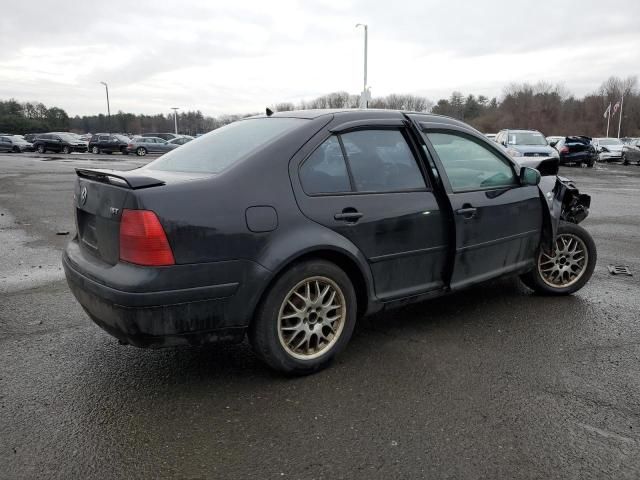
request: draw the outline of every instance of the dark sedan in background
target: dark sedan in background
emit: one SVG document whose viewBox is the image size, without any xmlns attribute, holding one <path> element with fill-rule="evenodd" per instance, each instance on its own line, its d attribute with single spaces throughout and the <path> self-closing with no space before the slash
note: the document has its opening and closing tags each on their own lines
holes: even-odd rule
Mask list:
<svg viewBox="0 0 640 480">
<path fill-rule="evenodd" d="M 582 166 L 593 167 L 597 158 L 596 148 L 592 144 L 592 138 L 585 136 L 569 136 L 562 137 L 554 144 L 559 154 L 560 165 L 575 164 Z"/>
<path fill-rule="evenodd" d="M 40 153 L 45 153 L 48 151 L 67 154 L 74 152 L 86 152 L 88 149 L 87 143 L 80 140 L 72 135 L 64 133 L 48 133 L 46 134 L 38 134 L 33 143 L 33 147 Z"/>
<path fill-rule="evenodd" d="M 119 152 L 125 155 L 129 153 L 127 147 L 130 141 L 128 137 L 119 134 L 99 133 L 93 135 L 90 140 L 88 145 L 89 151 L 95 154 L 105 153 L 110 154 L 115 152 Z"/>
<path fill-rule="evenodd" d="M 124 342 L 139 346 L 194 345 L 221 340 L 241 341 L 247 333 L 258 356 L 276 370 L 304 375 L 324 367 L 347 345 L 358 316 L 448 294 L 493 278 L 517 274 L 527 286 L 542 294 L 565 295 L 578 291 L 589 280 L 596 262 L 596 248 L 590 234 L 577 224 L 587 216 L 590 196 L 579 193 L 571 182 L 518 165 L 502 148 L 465 123 L 446 117 L 395 111 L 357 110 L 341 111 L 309 110 L 249 118 L 227 125 L 190 142 L 139 169 L 128 171 L 78 169 L 74 195 L 77 235 L 64 250 L 63 263 L 70 289 L 95 323 Z"/>
</svg>

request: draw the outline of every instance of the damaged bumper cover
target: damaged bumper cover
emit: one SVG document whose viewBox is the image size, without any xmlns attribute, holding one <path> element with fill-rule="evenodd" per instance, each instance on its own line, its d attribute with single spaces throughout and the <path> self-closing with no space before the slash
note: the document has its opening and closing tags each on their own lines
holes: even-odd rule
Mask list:
<svg viewBox="0 0 640 480">
<path fill-rule="evenodd" d="M 544 248 L 550 251 L 553 247 L 557 233 L 559 222 L 563 221 L 577 224 L 583 221 L 588 215 L 591 202 L 590 195 L 580 193 L 578 189 L 570 179 L 559 176 L 542 176 L 539 186 L 542 202 L 547 206 L 544 210 L 544 224 L 542 238 Z"/>
</svg>

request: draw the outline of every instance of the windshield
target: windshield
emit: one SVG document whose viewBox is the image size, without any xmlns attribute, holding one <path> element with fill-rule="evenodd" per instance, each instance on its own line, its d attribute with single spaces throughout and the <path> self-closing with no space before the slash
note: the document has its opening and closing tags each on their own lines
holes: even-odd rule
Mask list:
<svg viewBox="0 0 640 480">
<path fill-rule="evenodd" d="M 17 143 L 29 143 L 21 136 L 16 135 L 11 137 L 14 142 Z"/>
<path fill-rule="evenodd" d="M 509 139 L 508 143 L 511 145 L 533 145 L 546 146 L 547 142 L 546 138 L 539 132 L 509 132 Z"/>
<path fill-rule="evenodd" d="M 616 139 L 603 139 L 599 140 L 599 142 L 600 145 L 621 145 L 622 143 L 620 140 Z"/>
<path fill-rule="evenodd" d="M 291 118 L 256 118 L 235 122 L 215 130 L 203 136 L 186 143 L 181 147 L 168 153 L 151 163 L 146 167 L 153 170 L 208 173 L 218 173 L 247 155 L 307 121 L 303 119 Z"/>
</svg>

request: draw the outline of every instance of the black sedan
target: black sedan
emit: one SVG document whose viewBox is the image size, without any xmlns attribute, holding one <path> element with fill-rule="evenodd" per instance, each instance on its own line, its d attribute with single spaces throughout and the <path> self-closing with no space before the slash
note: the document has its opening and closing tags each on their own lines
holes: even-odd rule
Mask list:
<svg viewBox="0 0 640 480">
<path fill-rule="evenodd" d="M 33 142 L 33 146 L 38 153 L 45 153 L 48 151 L 67 154 L 74 152 L 86 152 L 88 148 L 86 143 L 67 133 L 49 133 L 45 134 L 39 134 Z"/>
<path fill-rule="evenodd" d="M 555 148 L 559 151 L 560 165 L 575 164 L 581 166 L 593 167 L 597 158 L 597 153 L 595 148 L 592 144 L 592 138 L 585 136 L 568 136 L 562 138 L 555 143 Z"/>
<path fill-rule="evenodd" d="M 590 200 L 569 181 L 516 164 L 500 146 L 462 122 L 440 116 L 376 110 L 326 111 L 284 112 L 245 119 L 216 130 L 190 142 L 139 169 L 128 171 L 78 169 L 75 190 L 75 212 L 78 231 L 63 253 L 63 264 L 70 289 L 95 323 L 125 343 L 146 347 L 242 340 L 247 333 L 259 357 L 276 370 L 302 374 L 320 369 L 347 345 L 358 316 L 454 292 L 492 278 L 518 274 L 527 286 L 542 294 L 565 295 L 578 291 L 590 278 L 596 261 L 596 248 L 590 235 L 578 223 L 587 216 Z"/>
<path fill-rule="evenodd" d="M 127 147 L 130 140 L 128 137 L 119 134 L 99 133 L 93 135 L 89 141 L 88 146 L 89 151 L 95 154 L 105 153 L 110 154 L 115 152 L 119 152 L 125 155 L 129 154 Z"/>
</svg>

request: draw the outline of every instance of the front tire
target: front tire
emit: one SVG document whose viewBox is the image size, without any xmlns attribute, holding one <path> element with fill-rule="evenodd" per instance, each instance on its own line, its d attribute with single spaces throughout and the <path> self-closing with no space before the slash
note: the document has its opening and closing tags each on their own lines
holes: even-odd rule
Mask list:
<svg viewBox="0 0 640 480">
<path fill-rule="evenodd" d="M 255 317 L 250 327 L 249 337 L 257 356 L 272 368 L 288 374 L 305 375 L 318 371 L 327 366 L 337 354 L 343 350 L 351 337 L 356 322 L 357 308 L 356 294 L 352 283 L 344 271 L 334 264 L 323 260 L 312 260 L 296 264 L 280 276 L 267 291 L 263 300 L 257 309 Z"/>
<path fill-rule="evenodd" d="M 91 148 L 91 152 L 96 155 L 101 153 L 99 148 L 97 146 L 94 146 Z"/>
<path fill-rule="evenodd" d="M 71 152 L 71 151 L 70 147 L 66 146 L 65 145 L 62 149 L 62 153 L 65 154 L 70 154 Z"/>
<path fill-rule="evenodd" d="M 597 261 L 597 250 L 592 237 L 585 229 L 576 224 L 560 221 L 552 255 L 540 250 L 536 259 L 536 265 L 534 269 L 520 277 L 525 285 L 538 293 L 548 295 L 569 295 L 581 289 L 591 277 Z"/>
</svg>

